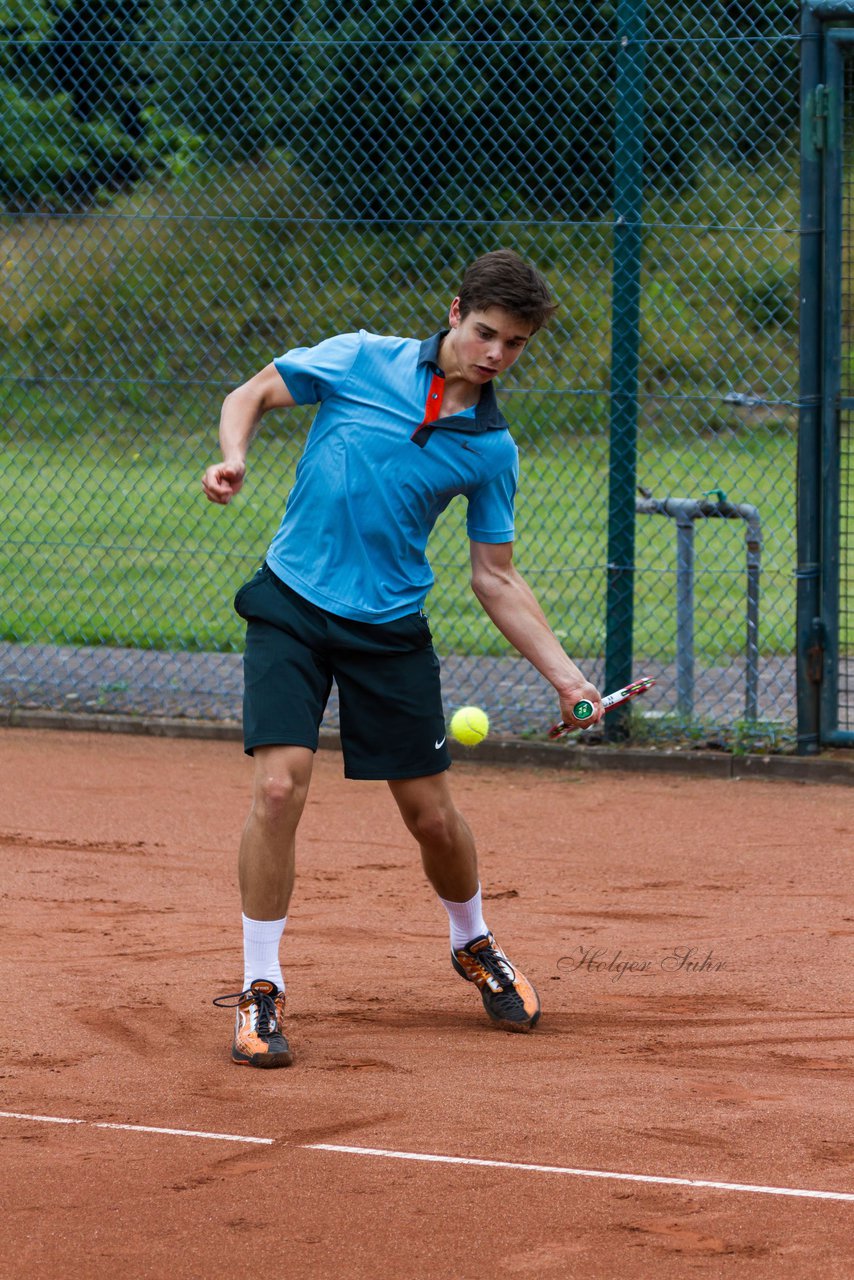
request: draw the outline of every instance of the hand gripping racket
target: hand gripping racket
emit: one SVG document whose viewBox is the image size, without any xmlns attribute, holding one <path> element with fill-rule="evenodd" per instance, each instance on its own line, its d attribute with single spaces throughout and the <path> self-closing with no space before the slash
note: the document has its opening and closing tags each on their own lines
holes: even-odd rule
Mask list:
<svg viewBox="0 0 854 1280">
<path fill-rule="evenodd" d="M 637 680 L 621 689 L 603 697 L 602 704 L 604 711 L 611 709 L 645 692 L 655 684 L 655 680 L 647 677 Z M 581 700 L 573 707 L 573 713 L 577 720 L 584 720 L 590 718 L 593 714 L 594 709 L 593 704 L 586 700 Z M 566 724 L 563 720 L 552 726 L 548 733 L 549 739 L 555 739 L 579 726 Z"/>
</svg>

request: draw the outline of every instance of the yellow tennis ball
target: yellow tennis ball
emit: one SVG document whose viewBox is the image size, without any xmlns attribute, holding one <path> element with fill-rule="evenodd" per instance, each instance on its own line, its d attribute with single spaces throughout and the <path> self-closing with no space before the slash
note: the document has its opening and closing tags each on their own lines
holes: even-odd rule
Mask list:
<svg viewBox="0 0 854 1280">
<path fill-rule="evenodd" d="M 489 727 L 489 721 L 485 712 L 477 707 L 467 706 L 458 709 L 453 715 L 450 725 L 451 733 L 456 740 L 465 745 L 472 746 L 479 744 L 487 735 Z"/>
</svg>

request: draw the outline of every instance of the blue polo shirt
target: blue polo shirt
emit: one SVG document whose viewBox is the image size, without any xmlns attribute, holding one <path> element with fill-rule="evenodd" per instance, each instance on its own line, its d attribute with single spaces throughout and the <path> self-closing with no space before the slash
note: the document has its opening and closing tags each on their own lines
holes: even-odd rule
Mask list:
<svg viewBox="0 0 854 1280">
<path fill-rule="evenodd" d="M 318 405 L 280 525 L 266 557 L 274 572 L 300 595 L 334 614 L 371 623 L 389 622 L 421 608 L 434 580 L 426 555 L 427 539 L 439 515 L 458 494 L 468 499 L 467 528 L 471 540 L 489 543 L 512 542 L 518 452 L 497 406 L 493 386 L 487 383 L 474 410 L 430 423 L 429 402 L 442 375 L 437 362 L 442 333 L 424 342 L 360 332 L 333 337 L 311 348 L 297 348 L 273 361 L 295 402 Z"/>
</svg>

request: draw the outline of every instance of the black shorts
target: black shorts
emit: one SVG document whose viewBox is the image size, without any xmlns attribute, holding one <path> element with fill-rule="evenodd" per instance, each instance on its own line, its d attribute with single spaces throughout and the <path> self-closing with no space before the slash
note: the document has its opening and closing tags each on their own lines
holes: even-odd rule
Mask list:
<svg viewBox="0 0 854 1280">
<path fill-rule="evenodd" d="M 244 663 L 244 747 L 248 755 L 262 745 L 297 745 L 317 750 L 319 729 L 334 679 L 338 687 L 340 729 L 346 777 L 362 779 L 399 779 L 439 774 L 450 766 L 441 694 L 440 671 L 426 616 L 419 611 L 385 624 L 364 623 L 334 615 L 312 604 L 282 582 L 265 564 L 237 593 L 233 607 L 248 622 Z"/>
</svg>

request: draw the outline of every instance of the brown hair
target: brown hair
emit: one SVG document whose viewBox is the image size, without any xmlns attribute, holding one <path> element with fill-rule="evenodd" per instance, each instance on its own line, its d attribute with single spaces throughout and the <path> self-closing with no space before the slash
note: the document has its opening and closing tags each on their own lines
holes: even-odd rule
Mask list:
<svg viewBox="0 0 854 1280">
<path fill-rule="evenodd" d="M 502 249 L 485 254 L 475 260 L 466 270 L 459 293 L 461 318 L 465 317 L 469 312 L 486 310 L 493 306 L 501 307 L 519 319 L 532 325 L 534 333 L 547 322 L 556 310 L 547 285 L 540 273 L 512 250 Z"/>
</svg>

